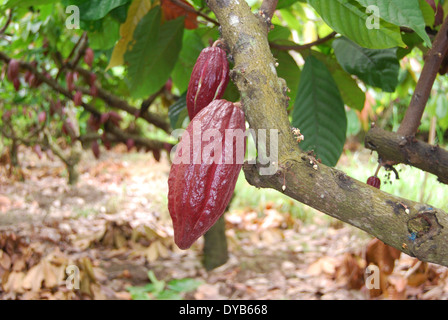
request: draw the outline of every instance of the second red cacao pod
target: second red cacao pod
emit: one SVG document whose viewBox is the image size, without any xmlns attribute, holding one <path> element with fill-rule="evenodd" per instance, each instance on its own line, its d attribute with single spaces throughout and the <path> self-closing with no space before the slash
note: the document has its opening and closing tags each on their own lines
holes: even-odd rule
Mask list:
<svg viewBox="0 0 448 320">
<path fill-rule="evenodd" d="M 201 236 L 210 229 L 224 212 L 232 197 L 239 173 L 242 167 L 246 145 L 246 140 L 243 135 L 241 140 L 235 139 L 229 140 L 228 133 L 231 131 L 235 133 L 239 132 L 244 135 L 245 129 L 245 121 L 244 112 L 237 106 L 230 102 L 223 100 L 215 100 L 197 114 L 188 126 L 176 148 L 168 180 L 169 191 L 168 196 L 168 208 L 174 225 L 174 241 L 180 249 L 187 249 Z M 207 142 L 205 137 L 211 132 L 220 133 L 221 141 L 210 138 Z M 195 144 L 198 138 L 201 142 L 200 149 L 196 151 Z M 210 147 L 221 145 L 221 150 L 213 148 L 213 153 Z M 196 162 L 199 154 L 202 160 Z M 200 135 L 195 131 L 200 127 Z M 185 163 L 178 160 L 186 159 Z M 213 156 L 215 161 L 210 161 Z"/>
<path fill-rule="evenodd" d="M 228 84 L 229 80 L 229 67 L 226 54 L 224 50 L 216 46 L 212 46 L 202 50 L 196 62 L 191 75 L 186 97 L 188 113 L 191 121 L 197 113 L 204 108 L 211 102 L 216 99 L 221 99 Z"/>
</svg>

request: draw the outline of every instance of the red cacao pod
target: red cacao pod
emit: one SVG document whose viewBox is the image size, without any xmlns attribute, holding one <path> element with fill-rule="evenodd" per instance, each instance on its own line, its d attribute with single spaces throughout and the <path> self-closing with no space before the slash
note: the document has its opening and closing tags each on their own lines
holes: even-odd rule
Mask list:
<svg viewBox="0 0 448 320">
<path fill-rule="evenodd" d="M 243 163 L 246 144 L 246 140 L 244 136 L 245 128 L 245 120 L 243 111 L 237 106 L 230 102 L 223 100 L 214 100 L 205 108 L 200 111 L 189 124 L 174 152 L 168 183 L 169 190 L 168 195 L 168 208 L 174 225 L 174 241 L 180 249 L 187 249 L 215 223 L 224 212 L 233 194 L 237 179 Z M 242 134 L 242 140 L 235 139 L 229 140 L 229 131 Z M 212 132 L 219 133 L 212 137 L 208 134 Z M 205 136 L 209 136 L 209 142 L 206 141 Z M 198 149 L 198 140 L 200 144 Z"/>
<path fill-rule="evenodd" d="M 7 72 L 8 79 L 11 81 L 14 81 L 17 77 L 19 73 L 20 65 L 18 60 L 12 59 L 9 62 Z"/>
<path fill-rule="evenodd" d="M 229 81 L 229 67 L 225 51 L 221 48 L 212 46 L 202 50 L 196 62 L 191 75 L 186 97 L 188 113 L 191 121 L 197 113 L 204 108 L 211 102 L 216 99 L 220 99 L 223 95 Z"/>
<path fill-rule="evenodd" d="M 91 146 L 92 152 L 95 158 L 98 159 L 100 158 L 100 150 L 99 145 L 97 140 L 93 140 Z"/>
<path fill-rule="evenodd" d="M 45 111 L 41 111 L 38 115 L 38 122 L 41 123 L 45 122 L 46 118 L 46 113 Z"/>
<path fill-rule="evenodd" d="M 376 176 L 372 176 L 367 179 L 367 184 L 376 188 L 380 189 L 381 182 L 379 178 Z"/>
<path fill-rule="evenodd" d="M 84 60 L 86 64 L 90 67 L 92 67 L 93 62 L 94 58 L 94 52 L 91 48 L 87 48 L 84 56 Z"/>
<path fill-rule="evenodd" d="M 20 84 L 20 80 L 17 76 L 13 81 L 13 85 L 15 89 L 15 91 L 19 91 L 21 83 Z"/>
<path fill-rule="evenodd" d="M 66 75 L 66 80 L 67 88 L 70 92 L 74 90 L 75 88 L 74 79 L 74 75 L 73 73 L 69 71 Z"/>
<path fill-rule="evenodd" d="M 74 95 L 73 100 L 76 106 L 78 106 L 82 105 L 82 92 L 80 91 L 76 91 L 76 93 Z"/>
</svg>

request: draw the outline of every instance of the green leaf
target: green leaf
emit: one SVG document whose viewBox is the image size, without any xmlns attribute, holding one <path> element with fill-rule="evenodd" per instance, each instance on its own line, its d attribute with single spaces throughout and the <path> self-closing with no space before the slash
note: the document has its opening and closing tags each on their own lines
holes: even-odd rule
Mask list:
<svg viewBox="0 0 448 320">
<path fill-rule="evenodd" d="M 106 50 L 112 48 L 115 44 L 119 37 L 119 30 L 120 26 L 118 22 L 111 17 L 108 16 L 103 19 L 94 22 L 100 22 L 100 27 L 92 31 L 88 31 L 89 46 L 94 50 Z"/>
<path fill-rule="evenodd" d="M 356 80 L 348 73 L 343 69 L 333 55 L 327 55 L 317 51 L 313 50 L 308 50 L 301 53 L 305 58 L 312 55 L 324 63 L 330 72 L 338 87 L 341 95 L 345 104 L 349 107 L 353 109 L 361 111 L 364 107 L 365 99 L 365 94 L 359 87 Z"/>
<path fill-rule="evenodd" d="M 10 0 L 5 4 L 4 8 L 26 7 L 33 6 L 43 5 L 56 3 L 60 1 L 61 0 Z"/>
<path fill-rule="evenodd" d="M 349 73 L 357 76 L 368 85 L 380 88 L 384 91 L 389 92 L 394 92 L 398 82 L 398 77 L 400 66 L 397 57 L 397 49 L 367 49 L 360 46 L 346 38 L 334 39 L 333 46 L 336 57 L 343 69 Z"/>
<path fill-rule="evenodd" d="M 361 129 L 361 124 L 359 119 L 358 116 L 354 110 L 348 110 L 347 113 L 347 123 L 348 121 L 347 128 L 347 136 L 353 136 L 358 134 Z"/>
<path fill-rule="evenodd" d="M 276 59 L 278 63 L 277 72 L 278 76 L 286 81 L 287 85 L 290 90 L 287 94 L 291 99 L 289 105 L 293 106 L 297 94 L 297 90 L 299 83 L 300 79 L 301 71 L 296 62 L 293 58 L 288 52 L 279 50 L 273 50 L 274 54 L 273 54 Z"/>
<path fill-rule="evenodd" d="M 182 38 L 184 27 L 183 17 L 174 20 L 168 21 L 160 27 L 161 12 L 160 6 L 156 6 L 140 21 L 135 31 L 133 36 L 135 43 L 131 44 L 124 56 L 125 61 L 129 64 L 128 74 L 130 90 L 133 97 L 138 98 L 146 97 L 154 93 L 162 87 L 168 79 L 177 61 L 182 45 Z"/>
<path fill-rule="evenodd" d="M 202 284 L 202 282 L 198 280 L 189 278 L 185 278 L 183 279 L 178 279 L 172 280 L 169 282 L 167 287 L 171 290 L 178 292 L 187 292 L 191 291 L 196 290 L 198 286 Z"/>
<path fill-rule="evenodd" d="M 143 287 L 128 287 L 127 290 L 131 295 L 131 298 L 134 300 L 150 300 L 150 298 L 147 292 L 149 292 Z"/>
<path fill-rule="evenodd" d="M 288 40 L 291 35 L 291 32 L 289 28 L 279 25 L 274 25 L 274 28 L 270 31 L 268 35 L 268 39 L 270 42 L 274 42 L 277 40 Z"/>
<path fill-rule="evenodd" d="M 378 29 L 374 28 L 370 29 L 366 26 L 372 17 L 367 14 L 354 0 L 307 0 L 330 27 L 339 33 L 346 36 L 358 44 L 363 47 L 374 49 L 381 49 L 390 48 L 398 46 L 405 46 L 402 40 L 399 27 L 382 20 L 380 20 L 380 24 Z"/>
<path fill-rule="evenodd" d="M 364 107 L 365 103 L 365 98 L 366 98 L 365 94 L 359 87 L 355 79 L 352 78 L 349 74 L 342 70 L 338 69 L 331 73 L 339 89 L 342 98 L 345 104 L 352 109 L 359 110 L 357 111 L 362 111 Z"/>
<path fill-rule="evenodd" d="M 320 158 L 325 165 L 332 166 L 336 165 L 342 152 L 346 138 L 347 124 L 347 120 L 343 102 L 337 86 L 325 64 L 313 56 L 309 56 L 305 61 L 305 65 L 302 71 L 299 87 L 292 114 L 292 126 L 298 128 L 304 136 L 304 140 L 298 145 L 304 150 L 314 150 L 318 158 Z"/>
<path fill-rule="evenodd" d="M 430 48 L 432 44 L 430 39 L 425 30 L 425 21 L 419 6 L 419 0 L 355 0 L 365 7 L 372 5 L 374 5 L 378 7 L 381 19 L 398 26 L 402 26 L 407 27 L 415 31 L 426 43 Z"/>
<path fill-rule="evenodd" d="M 182 296 L 178 293 L 173 291 L 165 290 L 167 291 L 163 291 L 155 295 L 155 299 L 158 300 L 182 300 Z"/>
<path fill-rule="evenodd" d="M 130 2 L 130 0 L 106 0 L 108 1 L 100 0 L 70 0 L 70 4 L 78 6 L 80 13 L 80 19 L 85 20 L 97 20 L 101 19 L 106 16 L 109 12 L 118 7 Z"/>
<path fill-rule="evenodd" d="M 292 5 L 298 1 L 300 0 L 278 0 L 278 3 L 276 7 L 277 10 L 280 9 L 288 7 Z"/>
<path fill-rule="evenodd" d="M 419 0 L 419 6 L 421 10 L 423 17 L 426 26 L 433 27 L 435 22 L 435 13 L 430 4 L 425 0 Z M 437 3 L 436 6 L 437 8 Z"/>
<path fill-rule="evenodd" d="M 150 281 L 153 286 L 153 288 L 152 292 L 155 294 L 157 294 L 163 291 L 165 287 L 165 281 L 157 279 L 153 271 L 151 270 L 149 270 L 147 274 Z"/>
<path fill-rule="evenodd" d="M 204 47 L 202 40 L 199 34 L 193 30 L 185 30 L 184 32 L 181 51 L 180 51 L 178 60 L 171 75 L 173 82 L 179 90 L 181 92 L 187 90 L 191 74 L 192 71 L 198 57 Z"/>
<path fill-rule="evenodd" d="M 188 117 L 188 113 L 186 103 L 186 92 L 184 92 L 177 101 L 170 106 L 168 111 L 168 115 L 172 129 L 177 129 L 182 128 L 183 121 Z"/>
</svg>

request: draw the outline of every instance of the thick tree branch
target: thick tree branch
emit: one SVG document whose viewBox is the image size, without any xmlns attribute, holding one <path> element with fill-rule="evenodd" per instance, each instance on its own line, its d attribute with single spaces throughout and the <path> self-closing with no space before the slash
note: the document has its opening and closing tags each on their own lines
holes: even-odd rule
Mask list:
<svg viewBox="0 0 448 320">
<path fill-rule="evenodd" d="M 410 165 L 437 176 L 440 182 L 448 184 L 448 152 L 438 146 L 431 145 L 427 143 L 418 140 L 413 136 L 404 137 L 396 133 L 386 131 L 374 126 L 367 134 L 365 138 L 365 147 L 377 152 L 380 159 L 386 159 L 394 161 L 396 163 L 402 163 Z"/>
<path fill-rule="evenodd" d="M 420 125 L 421 119 L 432 89 L 435 80 L 443 60 L 448 52 L 448 17 L 446 17 L 433 43 L 432 47 L 428 53 L 420 76 L 410 103 L 403 120 L 397 132 L 399 135 L 406 136 L 415 135 Z"/>
<path fill-rule="evenodd" d="M 286 112 L 287 100 L 285 94 L 286 85 L 277 75 L 273 58 L 268 44 L 266 22 L 257 15 L 253 14 L 245 1 L 231 0 L 208 0 L 208 4 L 217 17 L 221 25 L 223 39 L 227 44 L 236 63 L 231 75 L 241 94 L 243 108 L 248 122 L 259 138 L 264 131 L 268 137 L 265 147 L 269 151 L 278 151 L 278 171 L 272 175 L 261 174 L 263 165 L 246 163 L 243 168 L 247 179 L 253 186 L 276 189 L 301 202 L 357 227 L 380 239 L 387 244 L 421 260 L 448 266 L 448 215 L 441 210 L 394 196 L 355 180 L 338 170 L 315 162 L 314 158 L 300 151 L 291 131 L 288 117 Z M 278 150 L 274 150 L 270 143 L 278 141 Z"/>
</svg>

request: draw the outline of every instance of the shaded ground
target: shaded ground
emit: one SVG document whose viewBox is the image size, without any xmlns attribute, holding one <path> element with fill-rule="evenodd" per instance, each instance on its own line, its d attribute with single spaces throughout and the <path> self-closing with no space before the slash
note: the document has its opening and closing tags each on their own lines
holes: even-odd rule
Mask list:
<svg viewBox="0 0 448 320">
<path fill-rule="evenodd" d="M 240 208 L 226 214 L 230 259 L 226 264 L 210 272 L 205 271 L 201 264 L 202 238 L 188 251 L 180 251 L 173 243 L 171 221 L 166 207 L 167 181 L 169 165 L 166 159 L 156 162 L 150 154 L 123 153 L 118 148 L 96 160 L 87 153 L 82 164 L 80 182 L 76 187 L 67 186 L 64 171 L 57 161 L 39 160 L 34 154 L 26 152 L 22 159 L 26 181 L 22 182 L 0 179 L 0 299 L 131 299 L 135 292 L 126 288 L 148 285 L 148 271 L 152 271 L 157 279 L 167 281 L 189 278 L 199 280 L 201 284 L 190 292 L 180 291 L 179 296 L 190 299 L 367 299 L 371 298 L 406 299 L 448 299 L 447 271 L 444 267 L 423 263 L 404 255 L 392 262 L 395 266 L 393 274 L 381 267 L 382 289 L 370 292 L 364 286 L 365 253 L 372 239 L 363 232 L 316 212 L 312 223 L 305 223 L 277 210 L 268 202 L 260 213 L 251 208 Z M 79 269 L 80 289 L 70 289 L 66 287 L 67 266 L 75 266 Z M 147 287 L 143 297 L 156 298 L 154 287 Z M 391 259 L 383 253 L 379 260 Z"/>
</svg>

